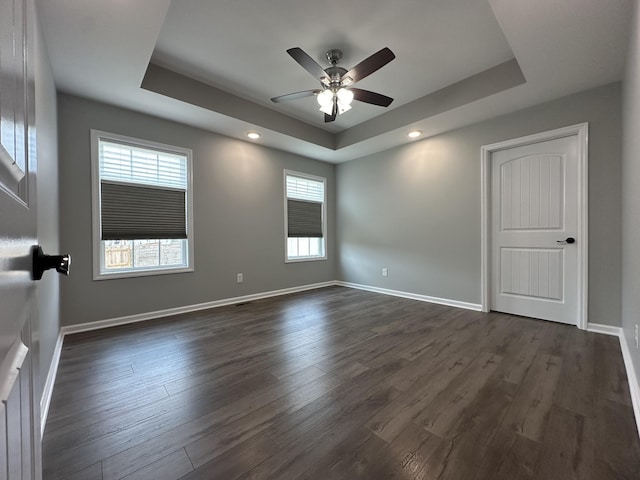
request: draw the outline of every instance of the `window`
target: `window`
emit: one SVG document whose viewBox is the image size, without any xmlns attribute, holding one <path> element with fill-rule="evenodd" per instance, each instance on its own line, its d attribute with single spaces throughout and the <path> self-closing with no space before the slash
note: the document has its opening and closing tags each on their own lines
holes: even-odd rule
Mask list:
<svg viewBox="0 0 640 480">
<path fill-rule="evenodd" d="M 101 279 L 193 271 L 193 244 L 191 176 L 191 150 L 91 130 L 92 152 L 94 263 L 94 279 Z"/>
<path fill-rule="evenodd" d="M 326 212 L 325 203 L 326 179 L 305 174 L 285 170 L 285 226 L 286 248 L 286 261 L 291 262 L 326 259 Z"/>
</svg>

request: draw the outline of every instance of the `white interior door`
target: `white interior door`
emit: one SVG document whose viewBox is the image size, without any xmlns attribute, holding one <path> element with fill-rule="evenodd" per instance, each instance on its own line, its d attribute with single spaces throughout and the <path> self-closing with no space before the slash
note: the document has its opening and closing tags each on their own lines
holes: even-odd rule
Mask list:
<svg viewBox="0 0 640 480">
<path fill-rule="evenodd" d="M 32 61 L 34 14 L 33 0 L 0 0 L 0 479 L 16 480 L 37 479 L 41 476 L 39 454 L 40 450 L 39 405 L 35 395 L 32 361 L 36 357 L 31 337 L 31 323 L 37 321 L 34 283 L 31 279 L 31 246 L 37 243 L 35 134 L 34 89 Z"/>
<path fill-rule="evenodd" d="M 579 151 L 578 134 L 491 152 L 490 162 L 491 176 L 491 310 L 577 325 L 579 316 L 579 242 L 586 240 L 579 237 Z"/>
</svg>

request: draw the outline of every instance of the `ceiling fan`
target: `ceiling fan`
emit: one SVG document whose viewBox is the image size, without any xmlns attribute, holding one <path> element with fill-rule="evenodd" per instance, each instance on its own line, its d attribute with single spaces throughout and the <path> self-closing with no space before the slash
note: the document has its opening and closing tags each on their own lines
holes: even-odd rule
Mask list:
<svg viewBox="0 0 640 480">
<path fill-rule="evenodd" d="M 271 98 L 276 103 L 312 96 L 316 96 L 321 110 L 325 115 L 324 122 L 333 122 L 336 118 L 337 114 L 341 114 L 351 109 L 351 101 L 357 100 L 362 102 L 385 107 L 389 106 L 394 98 L 377 93 L 357 88 L 351 86 L 384 66 L 395 58 L 393 51 L 386 47 L 373 54 L 348 71 L 344 68 L 337 65 L 343 57 L 343 51 L 336 49 L 332 49 L 326 52 L 326 57 L 331 66 L 324 69 L 312 58 L 299 47 L 295 47 L 287 50 L 288 54 L 309 73 L 320 80 L 322 88 L 302 91 Z"/>
</svg>

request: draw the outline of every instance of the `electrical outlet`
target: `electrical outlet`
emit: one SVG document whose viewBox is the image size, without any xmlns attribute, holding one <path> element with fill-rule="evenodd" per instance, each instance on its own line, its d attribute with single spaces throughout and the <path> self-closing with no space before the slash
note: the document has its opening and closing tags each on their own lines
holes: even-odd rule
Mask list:
<svg viewBox="0 0 640 480">
<path fill-rule="evenodd" d="M 385 267 L 383 267 L 382 270 L 382 275 L 383 277 L 387 277 L 388 275 L 388 269 Z"/>
<path fill-rule="evenodd" d="M 238 273 L 237 276 L 237 283 L 243 283 L 243 273 Z"/>
<path fill-rule="evenodd" d="M 635 324 L 635 343 L 636 349 L 640 348 L 639 343 L 639 325 L 637 324 Z"/>
</svg>

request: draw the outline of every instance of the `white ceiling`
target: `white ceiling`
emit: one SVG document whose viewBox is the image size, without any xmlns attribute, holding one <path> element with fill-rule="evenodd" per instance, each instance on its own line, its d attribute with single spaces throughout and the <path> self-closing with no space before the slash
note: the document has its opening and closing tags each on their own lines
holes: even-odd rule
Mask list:
<svg viewBox="0 0 640 480">
<path fill-rule="evenodd" d="M 428 136 L 622 78 L 632 0 L 353 0 L 274 0 L 259 2 L 252 0 L 100 0 L 36 0 L 44 35 L 59 90 L 181 122 L 242 139 L 248 130 L 259 130 L 263 135 L 259 143 L 330 162 L 346 161 L 407 142 L 406 131 L 418 127 Z M 379 49 L 389 46 L 397 58 L 356 85 L 395 98 L 389 109 L 358 103 L 333 123 L 325 124 L 313 97 L 275 105 L 270 97 L 318 87 L 319 83 L 286 53 L 287 48 L 299 46 L 323 66 L 328 66 L 323 53 L 334 47 L 344 51 L 342 66 L 350 68 Z"/>
</svg>

